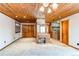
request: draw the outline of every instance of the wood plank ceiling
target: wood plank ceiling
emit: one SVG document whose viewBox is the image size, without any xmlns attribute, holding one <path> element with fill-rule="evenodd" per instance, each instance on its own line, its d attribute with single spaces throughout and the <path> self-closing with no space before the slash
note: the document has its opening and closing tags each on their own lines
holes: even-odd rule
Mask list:
<svg viewBox="0 0 79 59">
<path fill-rule="evenodd" d="M 32 22 L 30 23 L 34 22 L 32 23 L 36 22 L 36 18 L 37 19 L 35 15 L 34 14 L 39 11 L 39 7 L 40 8 L 42 4 L 40 3 L 0 3 L 0 12 L 1 12 L 10 17 L 22 23 L 28 22 Z M 55 20 L 66 17 L 68 16 L 79 12 L 79 4 L 75 3 L 63 3 L 59 4 L 59 7 L 55 10 L 52 9 L 52 12 L 48 14 L 49 13 L 45 14 L 46 22 L 53 22 L 51 21 Z"/>
</svg>

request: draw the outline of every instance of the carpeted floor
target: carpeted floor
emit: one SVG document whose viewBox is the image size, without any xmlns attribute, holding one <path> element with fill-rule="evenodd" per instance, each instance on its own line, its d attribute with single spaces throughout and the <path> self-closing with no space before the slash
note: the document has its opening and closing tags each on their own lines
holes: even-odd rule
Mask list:
<svg viewBox="0 0 79 59">
<path fill-rule="evenodd" d="M 71 47 L 65 45 L 53 39 L 51 39 L 51 41 L 52 43 L 41 44 L 37 44 L 34 40 L 36 39 L 34 38 L 23 38 L 19 40 L 18 40 L 10 45 L 4 49 L 0 51 L 0 56 L 79 56 L 79 50 L 77 50 Z"/>
</svg>

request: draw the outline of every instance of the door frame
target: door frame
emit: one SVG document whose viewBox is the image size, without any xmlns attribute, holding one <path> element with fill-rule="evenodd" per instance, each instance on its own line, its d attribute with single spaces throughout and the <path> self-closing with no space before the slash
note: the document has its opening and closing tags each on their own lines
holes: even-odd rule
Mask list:
<svg viewBox="0 0 79 59">
<path fill-rule="evenodd" d="M 36 25 L 35 27 L 36 23 L 22 23 L 22 38 L 23 36 L 23 25 L 27 25 L 25 26 L 30 25 L 28 26 L 33 25 L 34 25 L 34 37 L 36 37 Z"/>
<path fill-rule="evenodd" d="M 65 44 L 68 45 L 69 43 L 69 19 L 64 19 L 60 21 L 60 41 Z M 67 30 L 67 36 L 66 34 L 67 38 L 66 40 L 67 40 L 66 44 L 65 42 L 62 41 L 64 41 L 63 36 L 63 22 L 67 21 L 65 22 L 67 22 L 67 27 L 68 25 Z"/>
</svg>

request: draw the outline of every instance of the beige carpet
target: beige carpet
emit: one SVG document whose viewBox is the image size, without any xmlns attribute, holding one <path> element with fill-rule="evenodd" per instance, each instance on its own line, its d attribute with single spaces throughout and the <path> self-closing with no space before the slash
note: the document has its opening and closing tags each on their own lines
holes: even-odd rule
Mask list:
<svg viewBox="0 0 79 59">
<path fill-rule="evenodd" d="M 79 56 L 79 50 L 77 50 L 71 47 L 65 45 L 53 39 L 51 39 L 51 41 L 52 43 L 41 44 L 37 44 L 34 40 L 36 39 L 34 38 L 23 38 L 19 40 L 10 45 L 1 51 L 0 50 L 0 55 L 3 56 Z"/>
</svg>

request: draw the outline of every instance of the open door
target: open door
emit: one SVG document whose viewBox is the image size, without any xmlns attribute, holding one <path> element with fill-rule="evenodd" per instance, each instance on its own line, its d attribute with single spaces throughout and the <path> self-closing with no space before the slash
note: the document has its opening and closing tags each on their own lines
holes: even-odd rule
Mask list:
<svg viewBox="0 0 79 59">
<path fill-rule="evenodd" d="M 61 28 L 62 32 L 62 43 L 69 45 L 68 44 L 68 30 L 69 26 L 68 28 L 69 25 L 68 20 L 63 20 L 65 21 L 61 21 L 61 25 L 62 29 Z"/>
</svg>

